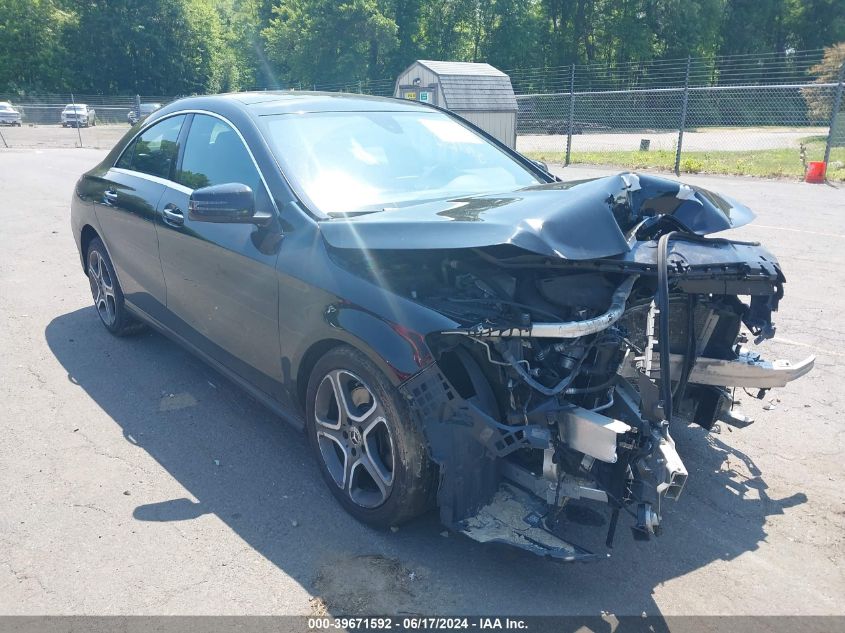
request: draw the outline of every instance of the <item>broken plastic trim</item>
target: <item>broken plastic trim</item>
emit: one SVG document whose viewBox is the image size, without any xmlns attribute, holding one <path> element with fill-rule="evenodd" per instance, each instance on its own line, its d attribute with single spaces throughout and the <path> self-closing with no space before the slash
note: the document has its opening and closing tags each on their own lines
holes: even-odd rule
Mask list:
<svg viewBox="0 0 845 633">
<path fill-rule="evenodd" d="M 560 538 L 550 531 L 545 524 L 545 519 L 548 509 L 542 502 L 532 495 L 508 483 L 502 483 L 490 502 L 484 506 L 474 515 L 460 522 L 457 530 L 480 543 L 501 543 L 520 548 L 541 556 L 545 556 L 568 562 L 597 560 L 599 556 Z"/>
<path fill-rule="evenodd" d="M 577 338 L 601 332 L 615 323 L 623 314 L 627 300 L 639 275 L 631 275 L 617 288 L 612 297 L 609 309 L 604 313 L 596 317 L 584 320 L 554 323 L 535 323 L 526 328 L 513 327 L 507 328 L 490 327 L 483 324 L 478 324 L 469 328 L 462 328 L 454 330 L 444 331 L 443 334 L 459 334 L 478 337 L 565 338 Z"/>
</svg>

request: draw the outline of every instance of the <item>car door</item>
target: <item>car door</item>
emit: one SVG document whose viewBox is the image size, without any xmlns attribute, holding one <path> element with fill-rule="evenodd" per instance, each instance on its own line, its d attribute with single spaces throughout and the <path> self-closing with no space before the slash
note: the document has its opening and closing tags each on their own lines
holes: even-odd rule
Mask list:
<svg viewBox="0 0 845 633">
<path fill-rule="evenodd" d="M 252 224 L 224 224 L 194 220 L 189 213 L 189 199 L 193 190 L 211 185 L 238 183 L 248 185 L 254 193 L 256 211 L 276 214 L 273 204 L 255 163 L 239 133 L 226 121 L 211 115 L 193 114 L 173 185 L 168 187 L 161 201 L 157 221 L 161 262 L 167 289 L 167 306 L 172 328 L 196 347 L 270 395 L 278 396 L 281 379 L 278 318 L 278 282 L 275 267 L 279 241 L 267 232 L 276 230 Z"/>
<path fill-rule="evenodd" d="M 126 299 L 155 318 L 162 318 L 166 299 L 165 283 L 160 262 L 156 224 L 156 213 L 159 202 L 167 187 L 178 153 L 178 138 L 186 116 L 180 115 L 164 119 L 144 131 L 125 149 L 114 165 L 101 176 L 93 179 L 94 209 Z"/>
</svg>

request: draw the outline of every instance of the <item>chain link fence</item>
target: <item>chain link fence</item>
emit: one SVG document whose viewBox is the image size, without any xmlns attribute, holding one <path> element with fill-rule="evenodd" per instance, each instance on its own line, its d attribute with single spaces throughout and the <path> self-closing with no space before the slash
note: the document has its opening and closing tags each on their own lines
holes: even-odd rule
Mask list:
<svg viewBox="0 0 845 633">
<path fill-rule="evenodd" d="M 0 103 L 7 102 L 20 116 L 20 126 L 7 124 L 0 129 L 0 147 L 36 148 L 65 147 L 111 148 L 131 126 L 131 119 L 137 120 L 141 105 L 154 104 L 162 106 L 177 98 L 172 96 L 142 96 L 138 95 L 112 96 L 56 93 L 52 94 L 0 95 Z M 61 117 L 67 106 L 84 106 L 94 113 L 83 123 L 77 124 Z"/>
<path fill-rule="evenodd" d="M 842 95 L 845 64 L 832 79 L 817 76 L 823 51 L 805 51 L 783 56 L 745 56 L 707 60 L 693 59 L 638 64 L 612 69 L 602 66 L 571 66 L 565 69 L 510 71 L 518 102 L 517 150 L 550 162 L 603 164 L 634 168 L 653 167 L 682 172 L 707 172 L 773 176 L 803 176 L 809 161 L 827 161 L 829 177 L 845 181 L 845 118 Z"/>
<path fill-rule="evenodd" d="M 611 65 L 577 64 L 564 67 L 507 70 L 517 96 L 517 149 L 535 158 L 561 164 L 583 163 L 633 168 L 654 168 L 685 172 L 702 172 L 801 177 L 810 161 L 826 161 L 829 178 L 845 181 L 845 100 L 842 93 L 845 68 L 822 70 L 823 50 L 659 61 Z M 115 96 L 64 94 L 32 94 L 24 96 L 0 95 L 21 114 L 22 128 L 2 128 L 0 146 L 19 147 L 112 147 L 128 128 L 131 116 L 143 104 L 167 104 L 174 96 Z M 394 79 L 383 79 L 332 84 L 290 85 L 293 89 L 334 91 L 392 96 Z M 62 128 L 61 113 L 68 104 L 85 104 L 95 110 L 95 125 L 83 128 Z"/>
</svg>

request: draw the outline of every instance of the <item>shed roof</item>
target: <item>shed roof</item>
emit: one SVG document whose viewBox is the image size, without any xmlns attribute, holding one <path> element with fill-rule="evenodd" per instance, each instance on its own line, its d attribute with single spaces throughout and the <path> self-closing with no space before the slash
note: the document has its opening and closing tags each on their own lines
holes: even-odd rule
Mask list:
<svg viewBox="0 0 845 633">
<path fill-rule="evenodd" d="M 417 60 L 417 63 L 427 68 L 438 75 L 458 75 L 487 76 L 508 77 L 505 73 L 486 63 L 456 62 L 428 60 Z"/>
<path fill-rule="evenodd" d="M 454 62 L 426 60 L 418 60 L 402 74 L 407 73 L 414 65 L 419 64 L 437 75 L 445 101 L 444 107 L 453 110 L 517 111 L 517 104 L 509 76 L 491 65 L 484 63 Z"/>
</svg>

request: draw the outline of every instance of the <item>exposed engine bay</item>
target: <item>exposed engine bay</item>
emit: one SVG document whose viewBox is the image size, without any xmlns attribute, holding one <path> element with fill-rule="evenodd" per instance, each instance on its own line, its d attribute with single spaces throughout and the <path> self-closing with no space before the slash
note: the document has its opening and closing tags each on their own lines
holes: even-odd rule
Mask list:
<svg viewBox="0 0 845 633">
<path fill-rule="evenodd" d="M 402 386 L 429 440 L 432 456 L 442 467 L 438 502 L 443 522 L 479 541 L 503 542 L 564 560 L 583 560 L 595 556 L 561 536 L 554 521 L 568 500 L 587 499 L 608 505 L 610 517 L 605 543 L 612 546 L 620 515 L 628 515 L 635 537 L 646 539 L 661 532 L 664 503 L 681 497 L 689 472 L 670 435 L 674 424 L 693 423 L 710 430 L 718 420 L 740 427 L 749 422 L 734 407 L 733 388 L 755 389 L 760 398 L 767 389 L 783 386 L 813 369 L 813 357 L 797 363 L 763 361 L 750 347 L 775 335 L 772 315 L 783 295 L 784 277 L 775 258 L 757 244 L 706 237 L 669 212 L 616 218 L 628 244 L 627 252 L 617 256 L 580 259 L 543 255 L 512 244 L 431 250 L 336 251 L 349 267 L 378 279 L 378 283 L 455 321 L 455 328 L 425 335 L 435 363 Z M 694 195 L 680 187 L 673 197 L 676 203 Z"/>
</svg>

